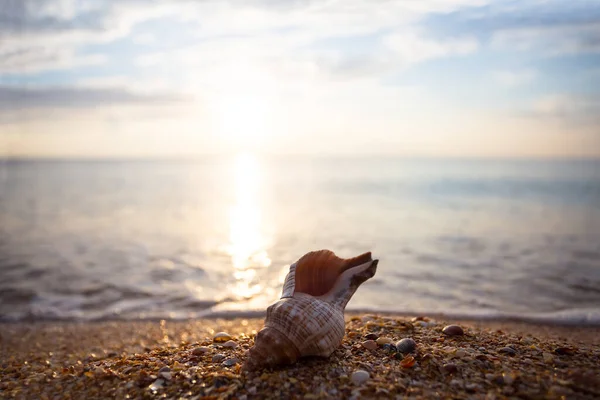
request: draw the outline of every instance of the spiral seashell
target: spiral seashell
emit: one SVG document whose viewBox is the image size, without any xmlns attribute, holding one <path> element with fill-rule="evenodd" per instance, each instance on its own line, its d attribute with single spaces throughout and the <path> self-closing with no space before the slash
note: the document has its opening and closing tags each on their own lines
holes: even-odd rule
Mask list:
<svg viewBox="0 0 600 400">
<path fill-rule="evenodd" d="M 344 311 L 348 302 L 359 286 L 375 274 L 378 260 L 373 260 L 370 252 L 348 259 L 338 257 L 328 249 L 308 253 L 291 265 L 284 283 L 281 300 L 268 307 L 264 327 L 256 336 L 254 346 L 249 350 L 244 369 L 249 371 L 261 368 L 294 363 L 299 357 L 314 356 L 328 357 L 341 344 L 345 331 Z"/>
</svg>

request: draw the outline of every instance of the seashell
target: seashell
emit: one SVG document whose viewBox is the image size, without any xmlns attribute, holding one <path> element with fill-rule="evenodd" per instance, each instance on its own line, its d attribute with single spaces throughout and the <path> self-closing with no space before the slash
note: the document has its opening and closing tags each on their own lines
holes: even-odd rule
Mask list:
<svg viewBox="0 0 600 400">
<path fill-rule="evenodd" d="M 310 356 L 328 357 L 341 344 L 345 331 L 344 309 L 359 286 L 375 274 L 378 260 L 373 260 L 370 252 L 348 259 L 340 258 L 327 249 L 308 253 L 291 265 L 285 280 L 280 300 L 267 308 L 267 313 L 264 327 L 256 336 L 254 346 L 249 350 L 244 369 L 249 371 L 261 368 L 294 363 L 301 357 Z"/>
</svg>

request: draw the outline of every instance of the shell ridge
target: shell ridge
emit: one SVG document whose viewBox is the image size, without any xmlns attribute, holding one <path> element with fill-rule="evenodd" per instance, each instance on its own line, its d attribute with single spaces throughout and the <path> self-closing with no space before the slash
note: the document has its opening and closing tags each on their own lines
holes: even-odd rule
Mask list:
<svg viewBox="0 0 600 400">
<path fill-rule="evenodd" d="M 295 276 L 296 275 L 297 263 L 293 263 L 290 267 L 289 271 L 285 278 L 282 292 L 281 299 L 285 298 L 289 298 L 293 297 L 295 290 L 296 281 Z"/>
</svg>

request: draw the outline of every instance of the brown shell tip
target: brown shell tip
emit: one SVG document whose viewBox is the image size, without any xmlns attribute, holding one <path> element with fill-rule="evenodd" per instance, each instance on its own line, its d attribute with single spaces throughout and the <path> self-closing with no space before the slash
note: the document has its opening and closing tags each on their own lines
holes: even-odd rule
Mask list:
<svg viewBox="0 0 600 400">
<path fill-rule="evenodd" d="M 371 252 L 367 252 L 355 257 L 346 259 L 338 257 L 335 253 L 329 250 L 320 250 L 307 253 L 297 261 L 296 266 L 295 291 L 308 294 L 315 296 L 321 296 L 328 292 L 333 286 L 338 277 L 348 269 L 362 265 L 368 262 L 373 261 Z"/>
</svg>

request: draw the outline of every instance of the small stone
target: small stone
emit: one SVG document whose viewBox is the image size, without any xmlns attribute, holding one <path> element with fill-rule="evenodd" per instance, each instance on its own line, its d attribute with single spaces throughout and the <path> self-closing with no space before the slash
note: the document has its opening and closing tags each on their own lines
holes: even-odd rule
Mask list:
<svg viewBox="0 0 600 400">
<path fill-rule="evenodd" d="M 392 353 L 396 353 L 397 351 L 397 349 L 395 345 L 388 343 L 387 343 L 383 345 L 382 348 L 385 352 Z"/>
<path fill-rule="evenodd" d="M 502 385 L 504 384 L 504 380 L 503 376 L 499 375 L 491 374 L 486 374 L 485 376 L 488 381 L 497 385 Z"/>
<path fill-rule="evenodd" d="M 403 353 L 407 354 L 408 353 L 412 353 L 416 348 L 416 342 L 411 338 L 404 338 L 399 341 L 396 344 L 397 351 Z"/>
<path fill-rule="evenodd" d="M 513 374 L 509 373 L 504 373 L 502 374 L 503 382 L 508 385 L 512 385 L 515 379 Z"/>
<path fill-rule="evenodd" d="M 542 354 L 543 360 L 544 362 L 548 364 L 553 362 L 554 358 L 550 353 L 545 352 Z"/>
<path fill-rule="evenodd" d="M 548 391 L 550 395 L 564 398 L 568 398 L 567 396 L 571 394 L 571 391 L 566 387 L 565 387 L 558 385 L 554 385 L 550 387 Z"/>
<path fill-rule="evenodd" d="M 368 340 L 361 343 L 361 345 L 365 348 L 369 350 L 373 350 L 377 349 L 377 344 L 375 341 L 371 340 Z"/>
<path fill-rule="evenodd" d="M 225 355 L 221 354 L 217 354 L 213 356 L 211 361 L 214 363 L 217 363 L 223 361 L 226 357 Z"/>
<path fill-rule="evenodd" d="M 452 374 L 456 373 L 458 371 L 458 367 L 454 364 L 453 363 L 443 364 L 443 368 L 445 372 Z"/>
<path fill-rule="evenodd" d="M 377 340 L 379 336 L 378 335 L 373 333 L 370 333 L 365 336 L 366 341 L 367 340 Z"/>
<path fill-rule="evenodd" d="M 454 356 L 457 358 L 462 358 L 466 356 L 466 351 L 462 349 L 458 349 L 455 353 Z"/>
<path fill-rule="evenodd" d="M 351 381 L 356 385 L 360 385 L 367 381 L 368 380 L 370 376 L 368 372 L 363 370 L 358 370 L 354 372 L 353 372 L 351 376 Z"/>
<path fill-rule="evenodd" d="M 222 364 L 227 367 L 233 366 L 234 365 L 238 363 L 239 363 L 239 359 L 235 358 L 230 358 L 232 359 L 225 360 Z"/>
<path fill-rule="evenodd" d="M 155 391 L 156 391 L 162 388 L 164 383 L 164 380 L 160 379 L 158 379 L 152 383 L 149 387 L 150 390 Z"/>
<path fill-rule="evenodd" d="M 517 354 L 516 350 L 511 347 L 510 347 L 506 346 L 508 347 L 503 347 L 499 349 L 498 350 L 499 353 L 507 354 L 508 355 L 513 356 Z"/>
<path fill-rule="evenodd" d="M 393 343 L 393 341 L 391 338 L 385 337 L 380 337 L 376 340 L 376 344 L 381 346 L 385 344 Z"/>
<path fill-rule="evenodd" d="M 217 343 L 223 343 L 228 341 L 232 339 L 231 335 L 225 332 L 220 332 L 214 335 L 213 341 Z"/>
<path fill-rule="evenodd" d="M 172 379 L 172 375 L 171 372 L 162 372 L 161 371 L 160 376 L 167 380 L 171 380 Z"/>
<path fill-rule="evenodd" d="M 198 356 L 202 355 L 210 351 L 210 347 L 200 346 L 193 349 L 192 352 L 193 355 Z"/>
<path fill-rule="evenodd" d="M 461 326 L 455 325 L 449 325 L 445 327 L 444 327 L 442 331 L 445 335 L 452 336 L 457 336 L 464 335 L 464 331 Z"/>
<path fill-rule="evenodd" d="M 170 368 L 171 367 L 166 366 L 162 367 L 159 371 L 159 373 L 165 372 L 169 372 L 171 371 Z"/>
<path fill-rule="evenodd" d="M 450 385 L 455 387 L 459 388 L 463 386 L 463 381 L 458 379 L 454 379 L 450 381 Z"/>
<path fill-rule="evenodd" d="M 416 361 L 413 356 L 406 356 L 400 363 L 401 367 L 406 368 L 411 368 L 415 365 Z"/>
<path fill-rule="evenodd" d="M 232 348 L 236 348 L 238 345 L 235 341 L 231 340 L 228 341 L 222 344 L 223 347 Z"/>
<path fill-rule="evenodd" d="M 555 348 L 555 353 L 559 355 L 570 355 L 568 356 L 575 354 L 575 350 L 571 348 L 565 347 L 560 347 L 556 349 Z"/>
<path fill-rule="evenodd" d="M 465 386 L 465 390 L 472 393 L 476 392 L 480 390 L 481 390 L 481 386 L 475 383 L 467 383 Z"/>
</svg>

